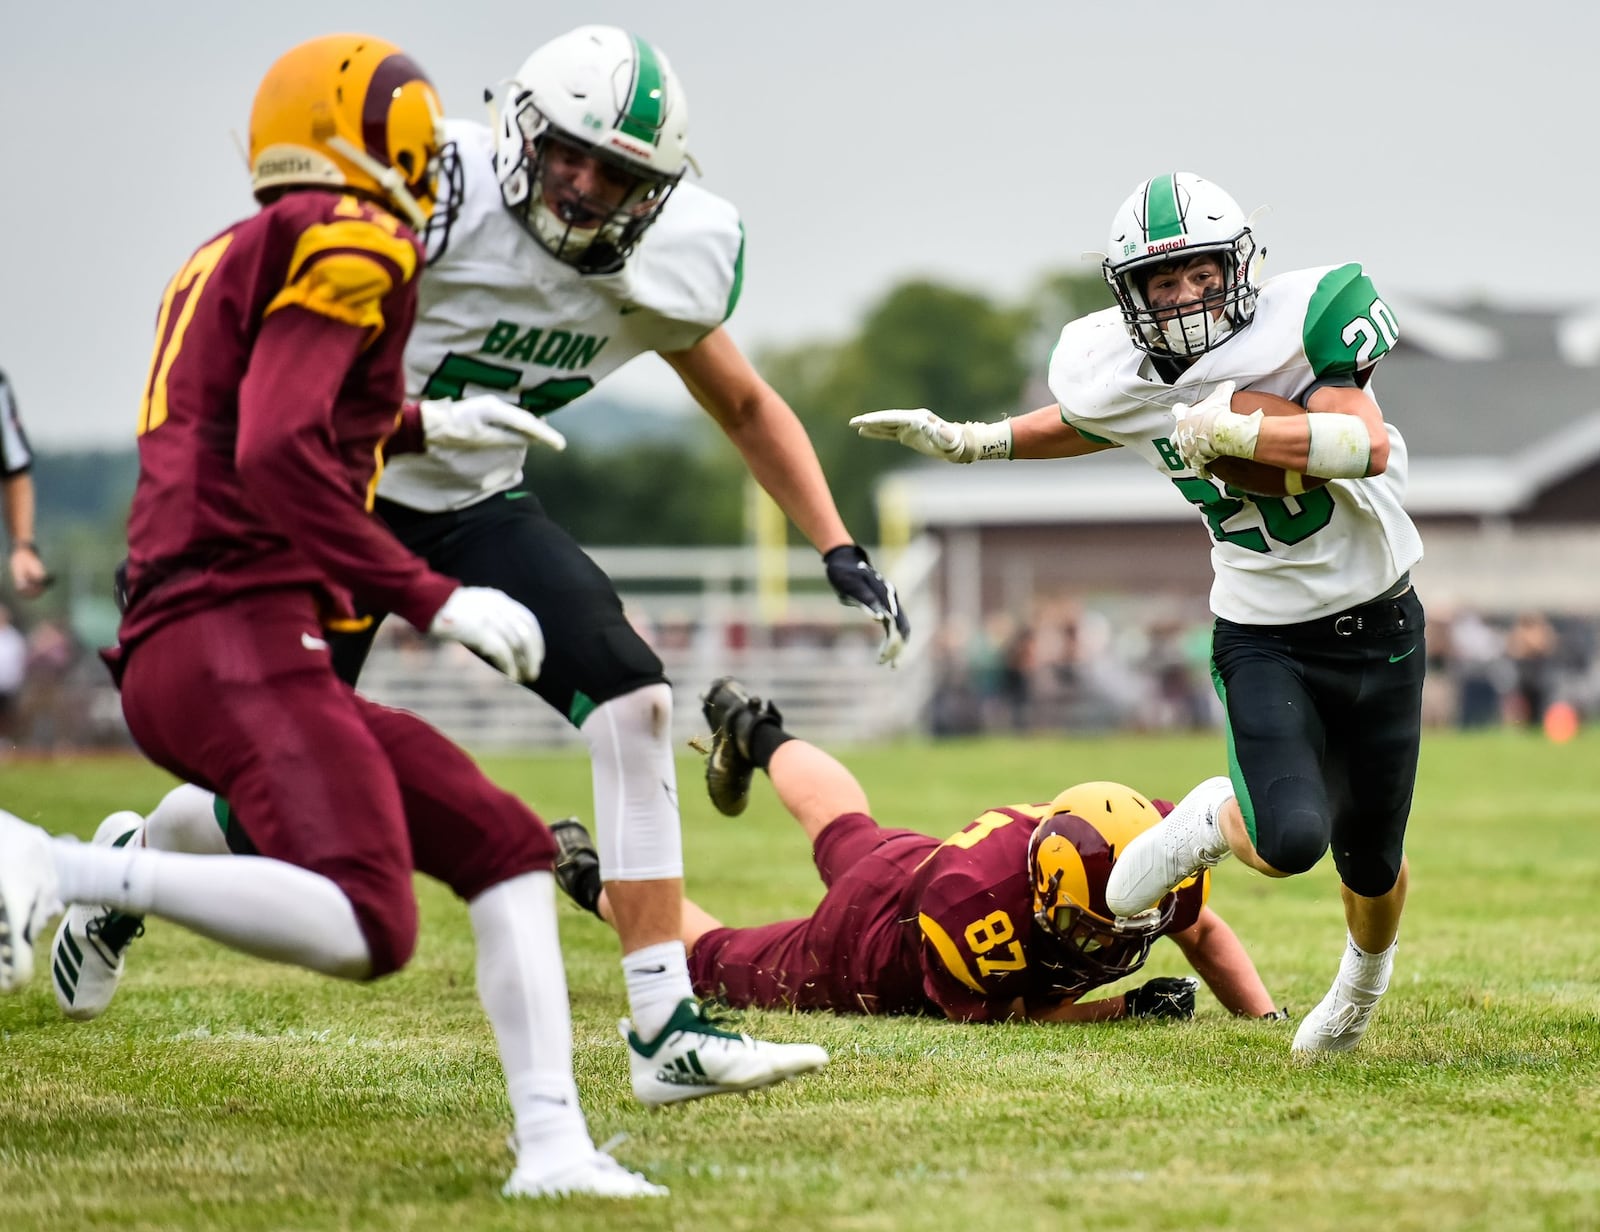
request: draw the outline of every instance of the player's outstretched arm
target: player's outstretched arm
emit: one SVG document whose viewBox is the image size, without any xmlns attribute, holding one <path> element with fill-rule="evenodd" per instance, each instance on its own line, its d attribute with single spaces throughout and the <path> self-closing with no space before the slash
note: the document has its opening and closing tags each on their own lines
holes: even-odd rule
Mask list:
<svg viewBox="0 0 1600 1232">
<path fill-rule="evenodd" d="M 864 439 L 895 441 L 924 455 L 963 464 L 979 460 L 1009 459 L 1012 455 L 1011 420 L 1003 420 L 996 423 L 948 422 L 926 408 L 880 410 L 855 416 L 849 422 Z"/>
<path fill-rule="evenodd" d="M 724 329 L 717 328 L 688 350 L 663 354 L 701 406 L 711 415 L 741 454 L 754 477 L 823 556 L 829 582 L 844 603 L 861 609 L 884 630 L 879 662 L 893 663 L 910 634 L 910 623 L 892 584 L 875 568 L 844 526 L 808 435 L 790 406 L 753 368 Z"/>
<path fill-rule="evenodd" d="M 717 328 L 688 350 L 662 354 L 700 405 L 712 417 L 742 455 L 752 475 L 820 553 L 853 541 L 839 514 L 809 436 L 790 406 L 755 370 L 723 328 Z"/>
<path fill-rule="evenodd" d="M 883 410 L 856 415 L 849 422 L 864 439 L 895 441 L 922 454 L 956 463 L 968 463 L 979 460 L 1040 459 L 1080 456 L 1114 446 L 1101 442 L 1091 442 L 1063 420 L 1059 406 L 1053 405 L 993 423 L 947 421 L 926 408 Z"/>
<path fill-rule="evenodd" d="M 1225 1008 L 1238 1016 L 1261 1017 L 1275 1013 L 1276 1007 L 1247 952 L 1229 926 L 1210 908 L 1206 906 L 1193 926 L 1171 935 L 1193 968 Z"/>
</svg>

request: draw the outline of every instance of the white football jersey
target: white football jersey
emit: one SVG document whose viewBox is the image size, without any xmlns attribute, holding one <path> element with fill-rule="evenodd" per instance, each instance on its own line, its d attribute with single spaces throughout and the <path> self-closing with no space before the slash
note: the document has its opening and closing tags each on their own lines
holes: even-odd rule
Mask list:
<svg viewBox="0 0 1600 1232">
<path fill-rule="evenodd" d="M 417 318 L 405 352 L 408 395 L 414 399 L 451 398 L 490 392 L 541 416 L 568 404 L 633 358 L 650 351 L 670 352 L 688 349 L 727 319 L 738 298 L 742 278 L 743 232 L 735 207 L 693 184 L 680 183 L 621 270 L 608 275 L 584 275 L 547 253 L 506 207 L 493 169 L 493 133 L 484 125 L 450 120 L 446 130 L 459 149 L 464 175 L 463 200 L 443 253 L 427 267 L 420 281 Z M 523 447 L 497 450 L 438 449 L 390 459 L 378 486 L 381 497 L 422 511 L 459 509 L 517 485 L 522 478 Z"/>
<path fill-rule="evenodd" d="M 1068 323 L 1049 362 L 1049 384 L 1064 419 L 1086 437 L 1133 449 L 1167 477 L 1205 518 L 1213 539 L 1211 609 L 1220 617 L 1243 624 L 1276 625 L 1308 620 L 1373 599 L 1392 586 L 1422 555 L 1421 539 L 1403 508 L 1407 471 L 1407 450 L 1398 429 L 1386 423 L 1391 451 L 1384 474 L 1360 479 L 1338 479 L 1299 497 L 1274 498 L 1250 495 L 1194 474 L 1171 443 L 1174 403 L 1196 404 L 1223 381 L 1299 401 L 1319 379 L 1352 375 L 1364 385 L 1372 367 L 1393 345 L 1398 335 L 1395 319 L 1357 263 L 1286 273 L 1263 284 L 1252 323 L 1198 358 L 1173 385 L 1162 380 L 1149 357 L 1132 344 L 1116 307 Z"/>
</svg>

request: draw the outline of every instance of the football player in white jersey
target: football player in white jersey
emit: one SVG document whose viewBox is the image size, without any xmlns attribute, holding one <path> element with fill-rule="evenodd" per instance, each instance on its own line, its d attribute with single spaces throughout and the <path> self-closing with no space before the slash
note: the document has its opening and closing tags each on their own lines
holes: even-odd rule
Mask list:
<svg viewBox="0 0 1600 1232">
<path fill-rule="evenodd" d="M 894 440 L 948 461 L 1071 457 L 1123 446 L 1151 462 L 1205 518 L 1213 540 L 1213 677 L 1226 709 L 1230 774 L 1197 786 L 1166 821 L 1134 840 L 1116 861 L 1106 900 L 1123 917 L 1149 910 L 1178 883 L 1231 853 L 1269 877 L 1307 872 L 1333 846 L 1349 933 L 1337 980 L 1296 1032 L 1295 1052 L 1341 1051 L 1356 1045 L 1389 981 L 1407 881 L 1403 842 L 1415 779 L 1425 658 L 1423 612 L 1407 576 L 1423 548 L 1402 506 L 1406 471 L 1405 442 L 1381 412 L 1368 384 L 1374 368 L 1398 337 L 1394 317 L 1357 263 L 1296 271 L 1259 283 L 1260 248 L 1238 204 L 1215 184 L 1182 172 L 1154 177 L 1138 187 L 1114 218 L 1104 272 L 1119 304 L 1066 325 L 1051 359 L 1048 383 L 1057 403 L 998 423 L 949 423 L 927 410 L 869 412 L 852 421 L 864 437 Z M 1208 464 L 1226 455 L 1332 481 L 1312 488 L 1290 475 L 1283 498 L 1250 495 L 1208 475 Z M 1234 388 L 1282 396 L 1308 412 L 1269 418 L 1230 409 Z"/>
<path fill-rule="evenodd" d="M 610 580 L 520 484 L 528 439 L 561 440 L 534 419 L 573 401 L 632 358 L 650 350 L 661 354 L 743 455 L 752 473 L 822 554 L 828 579 L 844 602 L 862 607 L 884 629 L 882 659 L 892 660 L 910 629 L 892 585 L 876 571 L 845 529 L 804 428 L 787 404 L 754 370 L 721 326 L 738 301 L 742 279 L 743 231 L 733 206 L 682 178 L 688 165 L 686 96 L 666 58 L 650 43 L 621 29 L 589 25 L 536 49 L 509 84 L 495 126 L 450 121 L 462 186 L 461 206 L 433 235 L 405 363 L 412 397 L 377 491 L 376 511 L 405 543 L 446 576 L 511 594 L 538 617 L 547 646 L 543 669 L 531 688 L 579 727 L 591 750 L 598 841 L 610 900 L 616 907 L 632 1020 L 626 1023 L 634 1092 L 645 1103 L 663 1103 L 766 1085 L 819 1066 L 827 1056 L 813 1045 L 773 1045 L 715 1028 L 693 996 L 681 935 L 682 851 L 670 731 L 671 693 L 658 658 L 629 624 Z M 108 1005 L 138 920 L 107 922 L 75 909 L 62 923 L 55 950 L 84 957 L 57 968 L 57 1000 L 73 1018 L 92 1018 Z M 141 842 L 188 849 L 218 844 L 212 800 L 195 788 L 178 788 L 148 818 Z M 367 630 L 335 641 L 335 666 L 353 684 L 383 613 Z M 248 817 L 228 829 L 236 848 L 247 843 Z"/>
</svg>

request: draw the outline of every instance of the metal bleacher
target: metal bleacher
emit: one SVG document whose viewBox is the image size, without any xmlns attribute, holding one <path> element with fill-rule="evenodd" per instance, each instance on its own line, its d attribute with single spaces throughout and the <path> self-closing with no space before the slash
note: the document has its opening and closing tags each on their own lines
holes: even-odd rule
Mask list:
<svg viewBox="0 0 1600 1232">
<path fill-rule="evenodd" d="M 703 730 L 697 696 L 715 676 L 735 674 L 762 695 L 780 700 L 787 725 L 821 742 L 854 743 L 889 737 L 915 728 L 926 708 L 934 686 L 934 665 L 926 640 L 939 625 L 933 577 L 939 551 L 933 539 L 918 538 L 901 551 L 874 550 L 873 558 L 892 577 L 922 636 L 913 637 L 894 672 L 876 665 L 877 628 L 856 609 L 843 607 L 826 586 L 816 553 L 796 548 L 760 556 L 754 548 L 596 548 L 591 554 L 617 585 L 630 617 L 661 656 L 675 691 L 674 738 L 678 744 Z M 361 678 L 361 690 L 379 702 L 415 711 L 471 750 L 508 751 L 562 748 L 582 739 L 563 717 L 528 691 L 516 687 L 458 646 L 428 643 L 392 619 L 381 635 Z"/>
</svg>

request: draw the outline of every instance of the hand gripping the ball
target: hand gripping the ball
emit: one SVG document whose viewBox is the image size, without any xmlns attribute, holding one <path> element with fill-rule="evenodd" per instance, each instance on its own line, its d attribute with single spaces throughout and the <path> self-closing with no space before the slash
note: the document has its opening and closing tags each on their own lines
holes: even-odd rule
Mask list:
<svg viewBox="0 0 1600 1232">
<path fill-rule="evenodd" d="M 513 680 L 529 684 L 538 679 L 545 651 L 542 630 L 536 617 L 523 605 L 501 591 L 491 588 L 462 586 L 453 592 L 435 616 L 428 629 L 429 634 L 461 643 Z"/>
<path fill-rule="evenodd" d="M 1197 404 L 1178 403 L 1172 408 L 1176 422 L 1171 438 L 1172 444 L 1189 467 L 1203 478 L 1207 473 L 1207 464 L 1221 456 L 1253 457 L 1263 415 L 1260 410 L 1249 416 L 1235 414 L 1229 407 L 1236 382 L 1224 381 Z"/>
<path fill-rule="evenodd" d="M 896 441 L 925 455 L 956 463 L 1011 458 L 1012 434 L 1009 419 L 994 423 L 952 423 L 924 408 L 883 410 L 856 415 L 849 422 L 863 438 Z"/>
<path fill-rule="evenodd" d="M 567 445 L 564 436 L 532 413 L 492 395 L 478 395 L 458 400 L 425 400 L 418 404 L 426 448 L 486 449 L 510 446 L 525 447 L 531 443 L 541 444 L 557 452 L 563 451 Z"/>
<path fill-rule="evenodd" d="M 1198 981 L 1192 977 L 1159 977 L 1124 993 L 1124 1001 L 1127 1017 L 1187 1020 L 1193 1018 Z"/>
</svg>

